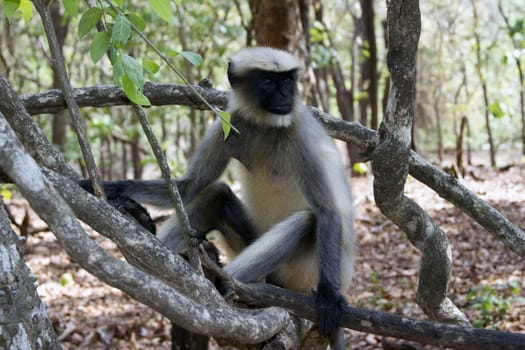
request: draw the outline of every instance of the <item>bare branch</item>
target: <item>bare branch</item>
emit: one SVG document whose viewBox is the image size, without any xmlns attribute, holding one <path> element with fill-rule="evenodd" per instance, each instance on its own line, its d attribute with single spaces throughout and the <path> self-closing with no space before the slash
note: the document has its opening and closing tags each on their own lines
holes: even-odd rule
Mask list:
<svg viewBox="0 0 525 350">
<path fill-rule="evenodd" d="M 171 172 L 168 163 L 159 143 L 153 131 L 144 111 L 141 107 L 135 104 L 131 105 L 140 122 L 150 144 L 161 170 L 162 176 L 165 182 L 176 212 L 178 222 L 182 228 L 182 232 L 186 241 L 186 245 L 190 253 L 189 258 L 191 265 L 197 268 L 200 268 L 200 262 L 197 253 L 197 249 L 191 244 L 190 239 L 192 235 L 192 230 L 181 196 Z"/>
<path fill-rule="evenodd" d="M 67 74 L 64 60 L 61 49 L 49 11 L 48 2 L 44 0 L 33 0 L 34 5 L 40 15 L 42 22 L 48 41 L 51 52 L 53 67 L 62 90 L 71 115 L 73 127 L 77 135 L 81 150 L 95 194 L 100 197 L 104 197 L 104 192 L 101 183 L 101 176 L 96 164 L 90 148 L 85 125 L 81 118 L 79 108 L 73 95 L 73 90 Z"/>
<path fill-rule="evenodd" d="M 182 105 L 201 110 L 206 110 L 207 108 L 196 96 L 190 88 L 185 85 L 175 84 L 163 84 L 146 82 L 144 88 L 144 95 L 148 97 L 153 106 L 174 105 Z M 130 102 L 120 88 L 115 85 L 96 85 L 89 87 L 74 89 L 73 94 L 80 108 L 81 107 L 100 107 L 126 105 L 130 105 Z M 26 95 L 21 96 L 24 105 L 30 114 L 35 115 L 46 113 L 55 113 L 66 108 L 65 101 L 61 90 L 53 89 L 42 93 Z M 227 103 L 227 92 L 195 86 L 193 87 L 212 104 L 220 108 L 225 108 Z"/>
</svg>

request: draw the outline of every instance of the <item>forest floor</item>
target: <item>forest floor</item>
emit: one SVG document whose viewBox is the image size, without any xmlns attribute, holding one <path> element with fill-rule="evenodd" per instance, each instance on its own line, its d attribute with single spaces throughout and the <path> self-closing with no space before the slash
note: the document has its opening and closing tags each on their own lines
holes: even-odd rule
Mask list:
<svg viewBox="0 0 525 350">
<path fill-rule="evenodd" d="M 66 255 L 51 233 L 44 231 L 28 236 L 25 258 L 32 271 L 38 278 L 38 291 L 56 328 L 65 349 L 170 349 L 169 323 L 165 318 L 117 290 L 107 286 L 82 269 Z M 423 185 L 409 176 L 406 187 L 406 195 L 418 202 L 435 220 L 448 237 L 452 248 L 453 262 L 448 295 L 475 326 L 525 333 L 525 262 L 474 221 Z M 349 293 L 349 303 L 361 307 L 389 312 L 417 319 L 426 318 L 415 302 L 415 298 L 420 260 L 420 253 L 410 243 L 402 232 L 379 212 L 373 201 L 371 176 L 352 178 L 354 200 L 357 204 L 356 227 L 358 238 L 358 252 L 355 281 Z M 471 167 L 472 172 L 462 180 L 468 188 L 500 211 L 517 226 L 525 228 L 525 167 L 515 166 L 507 170 L 497 172 L 481 167 Z M 347 346 L 352 349 L 381 349 L 382 337 L 346 330 Z M 21 201 L 12 200 L 10 210 L 20 223 L 25 207 Z M 119 254 L 114 244 L 94 233 L 93 238 L 115 254 Z M 32 216 L 31 227 L 40 227 L 44 224 Z"/>
</svg>

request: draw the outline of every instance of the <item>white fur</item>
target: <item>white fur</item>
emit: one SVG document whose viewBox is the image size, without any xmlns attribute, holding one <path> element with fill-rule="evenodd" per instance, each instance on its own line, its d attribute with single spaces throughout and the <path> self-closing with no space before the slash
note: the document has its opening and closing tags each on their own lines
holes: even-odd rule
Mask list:
<svg viewBox="0 0 525 350">
<path fill-rule="evenodd" d="M 258 47 L 254 48 L 248 48 L 241 51 L 230 58 L 232 72 L 236 74 L 241 74 L 253 69 L 257 69 L 274 72 L 284 72 L 302 68 L 301 64 L 295 56 L 285 51 L 267 47 Z"/>
<path fill-rule="evenodd" d="M 300 189 L 295 182 L 287 178 L 278 178 L 267 173 L 262 169 L 255 169 L 252 173 L 241 165 L 238 170 L 241 175 L 243 201 L 246 205 L 255 224 L 258 232 L 266 232 L 274 225 L 282 221 L 294 213 L 304 209 L 308 209 L 308 205 Z"/>
</svg>

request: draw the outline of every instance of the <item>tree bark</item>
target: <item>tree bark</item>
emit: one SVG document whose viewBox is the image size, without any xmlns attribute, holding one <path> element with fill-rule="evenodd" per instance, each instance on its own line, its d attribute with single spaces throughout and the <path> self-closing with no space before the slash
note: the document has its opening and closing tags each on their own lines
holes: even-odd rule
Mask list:
<svg viewBox="0 0 525 350">
<path fill-rule="evenodd" d="M 491 166 L 495 168 L 496 166 L 496 152 L 493 137 L 489 110 L 490 102 L 489 104 L 488 89 L 486 79 L 483 73 L 482 67 L 483 61 L 481 57 L 481 41 L 479 35 L 477 31 L 478 24 L 478 20 L 476 4 L 476 0 L 471 0 L 472 9 L 473 13 L 473 30 L 475 41 L 476 65 L 476 71 L 478 75 L 483 94 L 484 112 L 486 126 L 489 146 L 489 151 Z"/>
<path fill-rule="evenodd" d="M 437 226 L 428 214 L 413 201 L 403 194 L 405 181 L 409 171 L 409 163 L 413 117 L 413 101 L 417 47 L 421 28 L 419 5 L 418 0 L 392 0 L 387 3 L 388 48 L 387 61 L 391 79 L 389 98 L 385 118 L 379 129 L 379 143 L 372 155 L 372 168 L 374 176 L 374 194 L 376 202 L 381 211 L 406 233 L 409 239 L 422 253 L 419 283 L 416 298 L 419 305 L 431 319 L 455 323 L 468 324 L 466 317 L 446 296 L 451 265 L 451 252 L 447 237 Z"/>
<path fill-rule="evenodd" d="M 21 239 L 11 229 L 10 223 L 0 195 L 0 311 L 0 349 L 35 349 L 50 350 L 61 349 L 51 322 L 48 317 L 44 306 L 38 296 L 35 284 L 36 280 L 22 258 L 20 250 L 24 248 Z"/>
<path fill-rule="evenodd" d="M 53 26 L 57 36 L 57 40 L 61 53 L 63 48 L 68 31 L 69 20 L 65 21 L 61 13 L 61 8 L 62 6 L 60 1 L 55 1 L 51 3 L 51 10 L 50 12 Z M 59 111 L 53 116 L 52 127 L 52 143 L 58 147 L 62 151 L 64 151 L 66 142 L 68 119 L 65 111 Z M 56 72 L 53 69 L 53 79 L 52 88 L 60 88 L 60 83 Z"/>
<path fill-rule="evenodd" d="M 292 52 L 296 52 L 297 45 L 297 41 L 299 10 L 299 4 L 297 0 L 250 0 L 249 2 L 252 15 L 252 19 L 254 23 L 255 37 L 257 44 L 261 46 L 268 46 L 283 49 Z"/>
<path fill-rule="evenodd" d="M 518 72 L 519 85 L 519 95 L 520 97 L 519 102 L 522 130 L 521 129 L 522 154 L 525 155 L 525 77 L 522 66 L 521 60 L 519 55 L 514 55 L 515 64 Z M 513 30 L 510 22 L 503 9 L 501 0 L 498 0 L 498 7 L 499 11 L 505 22 L 508 34 L 515 50 L 519 50 L 522 46 L 518 38 L 519 34 Z"/>
<path fill-rule="evenodd" d="M 359 88 L 360 92 L 365 94 L 359 101 L 360 120 L 362 124 L 376 130 L 378 126 L 378 116 L 377 101 L 378 83 L 377 60 L 377 48 L 375 34 L 375 26 L 374 2 L 369 0 L 360 0 L 362 12 L 362 16 L 360 20 L 362 29 L 361 32 L 363 41 L 362 54 L 362 61 L 360 67 L 360 73 Z M 368 110 L 370 110 L 370 123 L 368 123 Z"/>
</svg>

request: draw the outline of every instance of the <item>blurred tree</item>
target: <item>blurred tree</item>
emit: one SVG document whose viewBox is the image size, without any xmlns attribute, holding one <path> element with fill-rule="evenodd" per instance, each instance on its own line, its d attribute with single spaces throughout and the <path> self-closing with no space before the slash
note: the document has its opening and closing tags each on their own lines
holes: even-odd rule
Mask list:
<svg viewBox="0 0 525 350">
<path fill-rule="evenodd" d="M 377 50 L 375 32 L 375 24 L 374 1 L 364 0 L 360 0 L 362 14 L 358 26 L 361 39 L 360 76 L 358 89 L 360 94 L 359 103 L 360 122 L 364 125 L 376 130 L 378 126 L 378 111 L 377 107 L 378 103 L 378 86 L 377 57 Z"/>
</svg>

